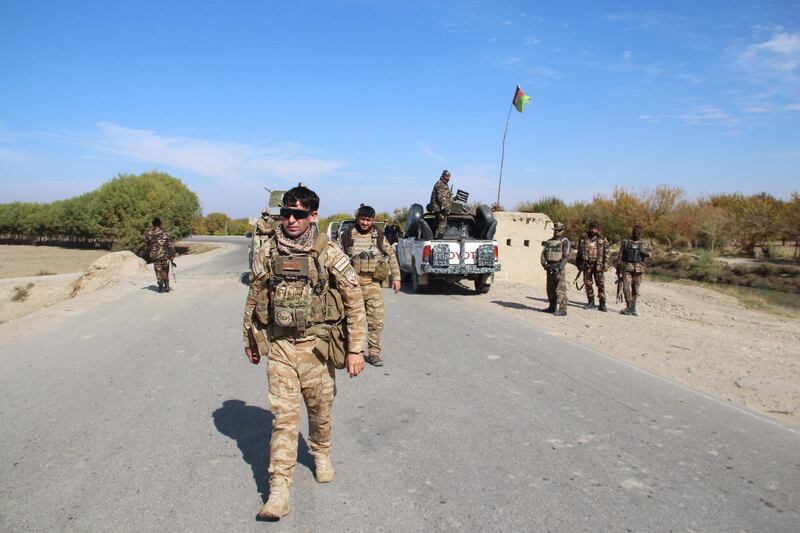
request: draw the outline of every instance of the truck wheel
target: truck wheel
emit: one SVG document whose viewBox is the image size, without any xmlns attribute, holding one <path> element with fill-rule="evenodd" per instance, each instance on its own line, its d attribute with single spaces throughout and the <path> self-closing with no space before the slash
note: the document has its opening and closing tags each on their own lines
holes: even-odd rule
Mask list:
<svg viewBox="0 0 800 533">
<path fill-rule="evenodd" d="M 419 293 L 424 292 L 426 285 L 420 285 L 419 281 L 419 277 L 417 273 L 415 265 L 412 264 L 411 277 L 412 291 L 415 293 Z"/>
<path fill-rule="evenodd" d="M 491 274 L 484 274 L 475 279 L 475 289 L 478 294 L 484 294 L 488 293 L 491 287 L 491 283 L 488 282 L 491 280 Z"/>
<path fill-rule="evenodd" d="M 401 269 L 400 274 L 400 278 L 401 282 L 409 282 L 411 278 L 410 274 L 407 272 Z"/>
</svg>

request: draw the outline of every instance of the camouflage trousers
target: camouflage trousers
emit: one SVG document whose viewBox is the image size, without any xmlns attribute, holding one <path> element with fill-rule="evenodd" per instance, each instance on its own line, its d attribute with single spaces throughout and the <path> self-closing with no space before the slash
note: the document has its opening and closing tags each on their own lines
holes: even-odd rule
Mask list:
<svg viewBox="0 0 800 533">
<path fill-rule="evenodd" d="M 309 424 L 308 442 L 313 456 L 329 455 L 331 447 L 331 411 L 335 394 L 334 370 L 315 349 L 316 337 L 297 340 L 290 338 L 271 339 L 268 357 L 269 399 L 273 420 L 270 447 L 269 473 L 271 480 L 284 477 L 290 486 L 297 458 L 298 438 L 301 420 L 301 396 L 306 405 Z"/>
<path fill-rule="evenodd" d="M 564 270 L 561 270 L 557 272 L 547 272 L 547 294 L 549 303 L 551 307 L 557 307 L 557 309 L 566 311 L 568 301 L 567 294 L 567 289 L 566 274 Z"/>
<path fill-rule="evenodd" d="M 636 304 L 642 277 L 642 273 L 627 271 L 623 272 L 623 291 L 626 304 L 629 307 Z"/>
<path fill-rule="evenodd" d="M 589 264 L 583 272 L 584 276 L 584 281 L 587 298 L 591 301 L 594 297 L 594 285 L 596 282 L 598 295 L 599 299 L 604 300 L 606 299 L 605 291 L 604 274 L 603 270 L 595 264 Z"/>
<path fill-rule="evenodd" d="M 158 282 L 165 282 L 169 280 L 170 259 L 157 259 L 153 261 L 154 268 L 156 276 Z"/>
<path fill-rule="evenodd" d="M 384 314 L 384 302 L 381 290 L 381 284 L 377 282 L 372 282 L 368 284 L 361 284 L 360 287 L 363 297 L 365 306 L 366 318 L 368 329 L 368 356 L 380 355 L 381 349 L 380 338 L 383 330 Z"/>
<path fill-rule="evenodd" d="M 434 236 L 437 238 L 443 236 L 446 231 L 447 227 L 447 215 L 443 213 L 437 213 L 435 221 L 436 221 L 436 226 L 434 229 Z"/>
</svg>

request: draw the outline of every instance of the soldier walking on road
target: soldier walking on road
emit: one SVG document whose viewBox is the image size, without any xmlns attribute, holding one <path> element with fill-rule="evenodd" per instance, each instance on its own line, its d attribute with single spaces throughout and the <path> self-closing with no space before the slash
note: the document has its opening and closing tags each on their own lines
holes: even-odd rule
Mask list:
<svg viewBox="0 0 800 533">
<path fill-rule="evenodd" d="M 621 245 L 616 264 L 617 275 L 622 278 L 624 296 L 627 307 L 620 314 L 637 316 L 636 304 L 644 270 L 644 262 L 650 255 L 650 250 L 646 243 L 641 241 L 641 226 L 635 225 L 630 239 L 624 239 Z"/>
<path fill-rule="evenodd" d="M 268 359 L 269 400 L 273 417 L 269 461 L 270 487 L 269 498 L 257 515 L 263 519 L 277 519 L 290 513 L 289 494 L 297 457 L 298 436 L 301 420 L 301 396 L 306 405 L 309 425 L 308 441 L 315 463 L 315 478 L 320 483 L 334 481 L 334 470 L 331 458 L 331 411 L 335 393 L 334 367 L 346 366 L 350 377 L 356 377 L 364 368 L 363 347 L 365 339 L 365 322 L 364 305 L 356 273 L 338 245 L 329 241 L 324 233 L 319 232 L 316 223 L 320 198 L 309 188 L 298 186 L 284 193 L 279 224 L 273 237 L 263 244 L 254 260 L 259 274 L 252 282 L 246 301 L 244 319 L 244 342 L 246 355 L 251 363 L 258 364 L 262 356 Z"/>
<path fill-rule="evenodd" d="M 609 268 L 609 244 L 607 239 L 600 234 L 598 223 L 591 222 L 588 231 L 579 241 L 577 252 L 577 266 L 583 273 L 586 293 L 588 302 L 585 309 L 595 309 L 595 303 L 593 283 L 596 281 L 599 300 L 599 311 L 607 312 L 604 279 L 604 274 Z"/>
<path fill-rule="evenodd" d="M 565 267 L 569 258 L 570 250 L 570 243 L 565 234 L 565 225 L 557 221 L 554 225 L 554 233 L 553 238 L 542 243 L 541 263 L 547 272 L 547 291 L 549 306 L 543 311 L 554 313 L 554 316 L 563 316 L 567 314 L 566 308 L 568 303 Z"/>
<path fill-rule="evenodd" d="M 158 292 L 170 292 L 169 279 L 169 271 L 170 265 L 175 256 L 173 239 L 162 227 L 160 218 L 156 217 L 152 220 L 152 228 L 147 232 L 145 237 L 147 246 L 147 251 L 150 259 L 153 263 L 158 285 Z"/>
<path fill-rule="evenodd" d="M 359 283 L 365 304 L 368 329 L 368 355 L 366 361 L 375 366 L 382 366 L 380 338 L 383 329 L 384 313 L 384 302 L 381 291 L 381 284 L 391 272 L 391 286 L 396 294 L 400 289 L 400 271 L 394 251 L 384 236 L 374 225 L 375 210 L 371 207 L 363 205 L 357 211 L 356 224 L 348 229 L 341 237 L 342 250 L 350 257 L 353 266 L 359 277 Z"/>
<path fill-rule="evenodd" d="M 436 218 L 435 238 L 438 239 L 443 237 L 447 227 L 447 218 L 449 214 L 451 206 L 451 192 L 448 184 L 450 177 L 450 173 L 447 169 L 443 170 L 440 178 L 435 184 L 431 194 L 430 202 L 428 205 L 428 211 L 435 214 Z"/>
</svg>

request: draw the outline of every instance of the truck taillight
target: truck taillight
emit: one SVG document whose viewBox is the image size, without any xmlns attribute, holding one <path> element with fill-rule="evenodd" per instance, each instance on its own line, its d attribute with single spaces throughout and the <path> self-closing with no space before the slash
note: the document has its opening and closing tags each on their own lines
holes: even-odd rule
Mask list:
<svg viewBox="0 0 800 533">
<path fill-rule="evenodd" d="M 422 257 L 422 261 L 427 264 L 430 260 L 431 250 L 431 245 L 425 245 L 423 248 Z"/>
<path fill-rule="evenodd" d="M 499 248 L 497 244 L 495 244 L 494 247 L 494 259 L 496 263 L 499 259 Z"/>
</svg>

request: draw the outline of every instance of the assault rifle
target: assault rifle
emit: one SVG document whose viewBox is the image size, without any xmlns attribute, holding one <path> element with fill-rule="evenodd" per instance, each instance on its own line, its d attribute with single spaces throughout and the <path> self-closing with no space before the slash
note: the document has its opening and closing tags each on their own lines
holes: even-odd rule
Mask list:
<svg viewBox="0 0 800 533">
<path fill-rule="evenodd" d="M 617 303 L 624 303 L 623 284 L 623 276 L 621 268 L 617 268 L 616 273 L 617 271 L 616 290 L 616 299 Z"/>
<path fill-rule="evenodd" d="M 176 285 L 177 284 L 177 280 L 176 278 L 175 271 L 177 268 L 177 266 L 173 258 L 170 258 L 170 261 L 172 268 L 173 281 Z"/>
</svg>

